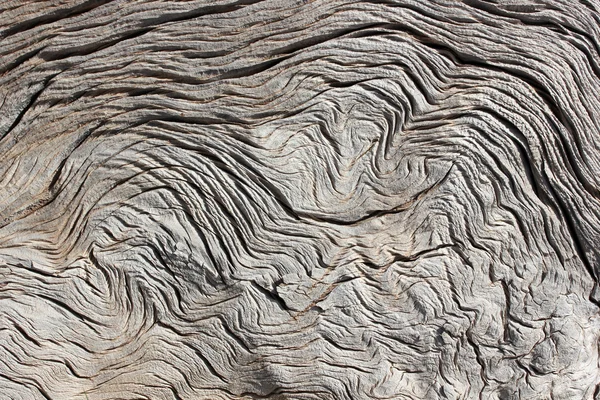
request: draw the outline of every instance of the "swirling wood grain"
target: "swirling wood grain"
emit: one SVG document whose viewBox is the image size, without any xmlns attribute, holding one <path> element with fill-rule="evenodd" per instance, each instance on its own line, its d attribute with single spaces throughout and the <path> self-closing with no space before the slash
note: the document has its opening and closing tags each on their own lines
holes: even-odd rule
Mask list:
<svg viewBox="0 0 600 400">
<path fill-rule="evenodd" d="M 208 399 L 599 399 L 600 381 L 598 351 L 600 289 L 600 3 L 596 0 L 269 0 L 163 1 L 141 0 L 7 0 L 0 6 L 0 399 Z"/>
</svg>

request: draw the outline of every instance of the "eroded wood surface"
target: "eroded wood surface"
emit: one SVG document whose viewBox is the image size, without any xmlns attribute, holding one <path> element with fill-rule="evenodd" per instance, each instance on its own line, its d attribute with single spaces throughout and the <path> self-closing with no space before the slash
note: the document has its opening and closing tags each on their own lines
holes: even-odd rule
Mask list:
<svg viewBox="0 0 600 400">
<path fill-rule="evenodd" d="M 598 365 L 600 242 L 600 4 L 596 1 L 464 0 L 282 1 L 8 1 L 0 6 L 0 399 L 13 399 L 593 399 L 600 379 Z"/>
</svg>

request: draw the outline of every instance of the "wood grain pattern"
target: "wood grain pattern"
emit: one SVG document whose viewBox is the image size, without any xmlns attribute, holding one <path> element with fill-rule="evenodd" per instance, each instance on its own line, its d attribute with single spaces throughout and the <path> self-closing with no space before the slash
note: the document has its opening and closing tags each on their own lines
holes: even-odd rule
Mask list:
<svg viewBox="0 0 600 400">
<path fill-rule="evenodd" d="M 0 396 L 1 400 L 213 399 L 599 399 L 600 150 L 600 3 L 596 0 L 241 0 L 237 1 L 67 0 L 7 0 L 0 5 Z"/>
</svg>

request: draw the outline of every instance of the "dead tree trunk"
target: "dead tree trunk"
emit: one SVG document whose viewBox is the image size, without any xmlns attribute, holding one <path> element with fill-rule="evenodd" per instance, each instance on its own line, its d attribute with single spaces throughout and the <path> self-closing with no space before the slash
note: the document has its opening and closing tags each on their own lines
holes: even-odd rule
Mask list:
<svg viewBox="0 0 600 400">
<path fill-rule="evenodd" d="M 592 399 L 599 390 L 600 162 L 600 4 L 597 0 L 269 0 L 163 1 L 141 0 L 7 0 L 0 8 L 0 399 L 28 400 L 197 399 Z"/>
</svg>

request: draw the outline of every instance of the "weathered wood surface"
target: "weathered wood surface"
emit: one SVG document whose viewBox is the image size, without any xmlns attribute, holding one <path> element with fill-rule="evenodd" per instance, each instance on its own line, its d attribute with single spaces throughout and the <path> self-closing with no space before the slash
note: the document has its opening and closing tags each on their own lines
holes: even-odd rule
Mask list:
<svg viewBox="0 0 600 400">
<path fill-rule="evenodd" d="M 591 399 L 600 391 L 598 367 L 600 244 L 600 2 L 588 0 L 408 0 L 72 1 L 6 1 L 0 4 L 0 399 Z"/>
</svg>

